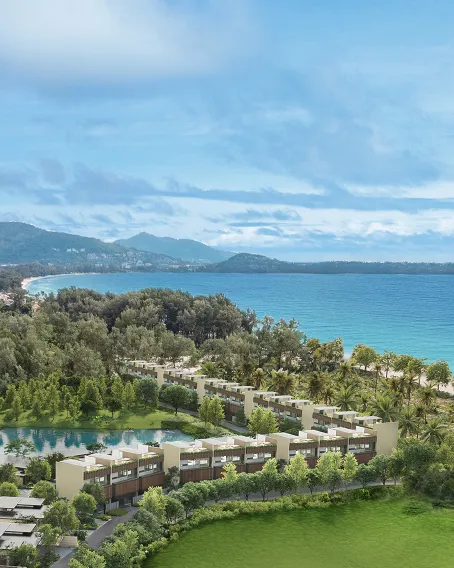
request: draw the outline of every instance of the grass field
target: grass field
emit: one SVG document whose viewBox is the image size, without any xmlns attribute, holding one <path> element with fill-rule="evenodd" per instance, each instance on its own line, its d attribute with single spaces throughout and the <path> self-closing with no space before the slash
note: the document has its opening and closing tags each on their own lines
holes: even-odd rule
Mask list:
<svg viewBox="0 0 454 568">
<path fill-rule="evenodd" d="M 409 514 L 405 512 L 406 500 L 355 502 L 342 506 L 332 506 L 325 509 L 306 509 L 271 515 L 244 517 L 229 521 L 219 521 L 193 530 L 148 561 L 147 568 L 174 568 L 178 566 L 193 566 L 199 568 L 209 568 L 226 565 L 230 568 L 397 568 L 451 568 L 454 564 L 454 511 L 445 509 L 430 509 L 420 514 Z"/>
<path fill-rule="evenodd" d="M 111 430 L 122 430 L 130 428 L 138 429 L 161 428 L 162 421 L 175 419 L 175 415 L 172 411 L 160 410 L 153 412 L 145 411 L 132 414 L 114 413 L 114 419 L 108 411 L 100 411 L 97 417 L 84 418 L 80 417 L 77 421 L 72 421 L 67 417 L 65 412 L 56 415 L 53 421 L 49 416 L 44 416 L 38 420 L 32 417 L 29 412 L 23 412 L 18 421 L 13 421 L 6 418 L 8 411 L 0 412 L 0 427 L 48 427 L 74 429 L 74 428 L 98 430 L 103 428 Z M 190 416 L 179 412 L 177 418 L 191 423 L 195 420 Z"/>
</svg>

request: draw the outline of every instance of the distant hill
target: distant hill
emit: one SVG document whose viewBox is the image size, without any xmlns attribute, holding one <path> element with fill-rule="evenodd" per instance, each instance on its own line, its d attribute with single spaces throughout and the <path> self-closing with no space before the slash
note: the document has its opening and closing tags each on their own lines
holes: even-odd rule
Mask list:
<svg viewBox="0 0 454 568">
<path fill-rule="evenodd" d="M 131 247 L 140 250 L 166 255 L 188 261 L 196 261 L 202 263 L 216 263 L 224 261 L 232 257 L 234 253 L 219 250 L 204 244 L 198 241 L 187 239 L 179 239 L 167 237 L 160 237 L 144 232 L 142 232 L 130 238 L 117 240 L 115 243 L 126 247 Z"/>
<path fill-rule="evenodd" d="M 234 256 L 224 262 L 203 266 L 198 271 L 221 273 L 296 273 L 319 274 L 454 274 L 454 263 L 425 263 L 403 262 L 375 262 L 341 261 L 318 262 L 302 263 L 281 261 L 261 255 L 242 253 Z"/>
<path fill-rule="evenodd" d="M 90 263 L 101 266 L 113 264 L 126 269 L 143 265 L 149 265 L 157 268 L 183 264 L 177 260 L 164 255 L 129 249 L 114 243 L 106 243 L 98 239 L 60 232 L 47 231 L 28 224 L 15 222 L 0 222 L 0 264 L 18 264 L 36 262 L 51 264 L 60 263 L 71 264 Z"/>
</svg>

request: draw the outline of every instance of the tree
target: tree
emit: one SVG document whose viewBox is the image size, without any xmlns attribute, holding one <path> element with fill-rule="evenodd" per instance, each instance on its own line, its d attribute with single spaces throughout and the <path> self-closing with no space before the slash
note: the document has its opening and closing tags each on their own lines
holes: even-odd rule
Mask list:
<svg viewBox="0 0 454 568">
<path fill-rule="evenodd" d="M 161 389 L 160 396 L 161 401 L 173 407 L 175 411 L 175 414 L 177 414 L 179 408 L 184 407 L 189 403 L 190 397 L 190 392 L 187 388 L 180 385 L 171 385 L 164 389 Z"/>
<path fill-rule="evenodd" d="M 363 366 L 365 371 L 377 360 L 378 356 L 377 352 L 371 347 L 369 347 L 363 344 L 358 344 L 353 348 L 352 358 L 357 365 Z"/>
<path fill-rule="evenodd" d="M 277 486 L 278 472 L 277 466 L 277 462 L 275 458 L 271 458 L 264 464 L 261 471 L 255 474 L 249 474 L 256 476 L 256 482 L 258 490 L 261 494 L 264 501 L 267 493 L 272 490 Z"/>
<path fill-rule="evenodd" d="M 259 405 L 255 410 L 252 411 L 248 424 L 248 428 L 251 435 L 262 434 L 268 434 L 279 431 L 279 430 L 275 414 L 271 410 L 267 410 Z"/>
<path fill-rule="evenodd" d="M 208 422 L 210 422 L 211 415 L 210 410 L 210 397 L 206 396 L 205 395 L 202 399 L 199 409 L 199 416 L 200 420 L 204 422 L 206 427 Z"/>
<path fill-rule="evenodd" d="M 35 445 L 31 442 L 26 439 L 18 438 L 11 441 L 5 445 L 5 454 L 13 454 L 17 457 L 26 457 L 28 454 L 36 451 Z"/>
<path fill-rule="evenodd" d="M 93 520 L 95 511 L 96 511 L 97 503 L 94 497 L 87 493 L 81 492 L 73 498 L 72 504 L 74 508 L 77 517 L 83 524 L 91 522 Z"/>
<path fill-rule="evenodd" d="M 108 396 L 105 402 L 105 406 L 110 413 L 111 411 L 111 415 L 112 419 L 114 417 L 114 413 L 117 412 L 121 411 L 123 405 L 122 404 L 122 399 L 118 399 L 113 397 L 114 396 Z"/>
<path fill-rule="evenodd" d="M 85 446 L 87 450 L 90 454 L 95 453 L 102 452 L 106 450 L 107 448 L 108 447 L 104 444 L 100 442 L 96 442 L 94 443 L 90 443 Z"/>
<path fill-rule="evenodd" d="M 342 461 L 342 455 L 338 452 L 327 451 L 318 459 L 316 467 L 317 473 L 321 483 L 325 485 L 333 492 L 341 485 L 342 479 L 341 467 Z"/>
<path fill-rule="evenodd" d="M 228 483 L 234 486 L 237 483 L 238 479 L 238 475 L 236 465 L 233 463 L 229 463 L 225 465 L 224 465 L 221 473 L 221 477 Z"/>
<path fill-rule="evenodd" d="M 161 487 L 149 487 L 139 502 L 140 507 L 149 512 L 154 514 L 157 519 L 162 523 L 166 520 L 166 496 L 164 495 Z"/>
<path fill-rule="evenodd" d="M 396 419 L 398 414 L 398 410 L 394 404 L 392 399 L 386 395 L 379 395 L 372 405 L 372 410 L 375 415 L 382 419 L 383 422 L 390 422 Z"/>
<path fill-rule="evenodd" d="M 92 550 L 85 544 L 81 544 L 72 557 L 69 562 L 69 568 L 106 568 L 106 563 L 104 557 L 94 550 Z"/>
<path fill-rule="evenodd" d="M 130 412 L 135 405 L 137 400 L 136 393 L 132 382 L 128 381 L 125 385 L 122 403 L 125 410 Z"/>
<path fill-rule="evenodd" d="M 79 526 L 80 522 L 76 515 L 73 505 L 64 501 L 56 501 L 45 511 L 43 520 L 45 524 L 47 524 L 54 528 L 60 529 L 63 534 L 72 534 Z"/>
<path fill-rule="evenodd" d="M 186 516 L 187 518 L 190 513 L 196 509 L 203 507 L 206 501 L 206 496 L 201 485 L 197 483 L 192 482 L 188 482 L 180 489 L 178 491 L 171 495 L 179 500 L 182 504 L 185 510 Z"/>
<path fill-rule="evenodd" d="M 256 390 L 260 390 L 264 387 L 266 379 L 266 375 L 265 371 L 261 368 L 257 368 L 252 374 L 251 379 L 251 384 L 254 388 Z"/>
<path fill-rule="evenodd" d="M 309 468 L 307 462 L 305 458 L 301 453 L 297 453 L 290 461 L 285 470 L 285 474 L 292 480 L 294 485 L 297 490 L 300 490 L 306 484 L 309 472 Z"/>
<path fill-rule="evenodd" d="M 111 399 L 115 399 L 117 401 L 121 404 L 123 400 L 124 396 L 124 387 L 122 379 L 118 376 L 117 375 L 114 379 L 110 388 L 110 397 Z"/>
<path fill-rule="evenodd" d="M 176 466 L 172 466 L 174 467 L 170 467 L 165 475 L 164 482 L 164 488 L 168 488 L 174 490 L 178 488 L 180 484 L 180 469 Z"/>
<path fill-rule="evenodd" d="M 440 390 L 440 385 L 447 386 L 449 383 L 452 377 L 449 365 L 446 361 L 442 360 L 431 363 L 428 367 L 426 374 L 427 380 L 430 384 L 437 385 L 437 390 Z"/>
<path fill-rule="evenodd" d="M 375 477 L 380 479 L 385 486 L 387 480 L 391 478 L 392 471 L 393 465 L 393 457 L 388 455 L 377 455 L 368 463 L 369 467 L 371 467 L 375 474 Z"/>
<path fill-rule="evenodd" d="M 356 407 L 357 395 L 355 388 L 351 385 L 346 386 L 341 386 L 338 394 L 336 400 L 336 405 L 339 406 L 342 411 L 346 411 L 354 409 Z"/>
<path fill-rule="evenodd" d="M 183 519 L 185 515 L 185 511 L 182 503 L 178 500 L 168 495 L 165 502 L 165 512 L 167 521 L 169 524 L 173 523 L 177 523 Z"/>
<path fill-rule="evenodd" d="M 0 466 L 0 483 L 7 482 L 17 484 L 18 480 L 16 467 L 13 465 L 8 463 Z"/>
<path fill-rule="evenodd" d="M 38 549 L 31 544 L 22 544 L 14 548 L 8 550 L 9 565 L 14 566 L 20 566 L 24 568 L 35 568 L 37 562 L 38 556 Z"/>
<path fill-rule="evenodd" d="M 158 400 L 159 388 L 157 381 L 155 379 L 148 377 L 138 379 L 135 384 L 137 397 L 140 402 L 146 405 L 150 405 L 154 408 L 157 407 Z"/>
<path fill-rule="evenodd" d="M 278 371 L 272 370 L 270 385 L 272 390 L 276 391 L 279 395 L 286 395 L 290 394 L 293 390 L 295 386 L 295 376 L 287 371 L 282 370 L 284 369 L 279 369 Z"/>
<path fill-rule="evenodd" d="M 58 493 L 54 485 L 48 481 L 42 480 L 36 483 L 33 488 L 31 492 L 31 497 L 45 499 L 44 505 L 49 505 L 58 499 Z"/>
<path fill-rule="evenodd" d="M 344 482 L 346 486 L 354 480 L 356 476 L 358 468 L 358 463 L 355 456 L 352 453 L 348 452 L 343 456 L 342 463 L 342 477 Z"/>
<path fill-rule="evenodd" d="M 191 339 L 179 334 L 175 334 L 171 332 L 167 332 L 162 335 L 160 343 L 161 354 L 162 360 L 170 360 L 174 366 L 186 356 L 193 357 L 196 351 L 194 343 Z"/>
<path fill-rule="evenodd" d="M 383 354 L 380 357 L 382 368 L 385 374 L 385 378 L 388 379 L 389 372 L 394 366 L 395 361 L 397 357 L 396 353 L 392 351 L 387 351 L 385 350 Z"/>
<path fill-rule="evenodd" d="M 30 458 L 27 466 L 25 470 L 25 475 L 29 478 L 30 482 L 34 484 L 42 480 L 49 480 L 51 477 L 51 467 L 47 461 L 43 459 L 38 457 L 33 457 L 35 458 Z"/>
<path fill-rule="evenodd" d="M 418 419 L 416 415 L 415 409 L 407 406 L 401 414 L 399 418 L 400 434 L 402 437 L 406 437 L 410 434 L 411 435 L 415 434 L 419 432 L 419 423 Z"/>
<path fill-rule="evenodd" d="M 249 496 L 254 493 L 258 491 L 257 480 L 256 476 L 253 474 L 242 473 L 238 475 L 237 488 L 239 494 L 243 495 L 245 500 L 249 500 Z"/>
<path fill-rule="evenodd" d="M 61 452 L 55 451 L 57 452 L 52 452 L 48 454 L 45 458 L 51 467 L 51 479 L 55 479 L 56 473 L 56 463 L 65 459 L 65 457 Z"/>
<path fill-rule="evenodd" d="M 8 482 L 4 482 L 0 484 L 0 496 L 18 497 L 20 493 L 16 484 Z"/>
<path fill-rule="evenodd" d="M 22 403 L 19 395 L 16 395 L 13 400 L 12 403 L 11 408 L 11 412 L 13 417 L 16 422 L 18 421 L 23 411 Z"/>
<path fill-rule="evenodd" d="M 237 425 L 244 426 L 246 423 L 246 417 L 244 409 L 244 406 L 240 406 L 240 408 L 238 410 L 235 415 L 235 421 Z"/>
<path fill-rule="evenodd" d="M 68 408 L 68 412 L 70 417 L 74 423 L 79 415 L 81 407 L 79 399 L 76 397 L 72 397 Z"/>
<path fill-rule="evenodd" d="M 370 483 L 374 482 L 377 477 L 375 470 L 368 464 L 362 464 L 358 466 L 355 478 L 357 482 L 361 484 L 362 488 L 366 488 Z"/>
<path fill-rule="evenodd" d="M 216 395 L 217 396 L 212 397 L 209 404 L 209 421 L 213 424 L 217 426 L 221 424 L 225 417 L 223 404 L 220 398 Z"/>
<path fill-rule="evenodd" d="M 145 553 L 143 547 L 139 546 L 137 533 L 133 530 L 126 530 L 121 537 L 111 541 L 106 539 L 99 550 L 99 554 L 105 559 L 105 568 L 129 568 L 132 566 L 140 566 L 145 557 Z"/>
<path fill-rule="evenodd" d="M 104 488 L 102 484 L 98 482 L 92 483 L 85 483 L 80 491 L 91 495 L 95 498 L 97 505 L 103 505 L 105 502 L 105 497 Z"/>
<path fill-rule="evenodd" d="M 96 412 L 102 408 L 102 398 L 98 386 L 95 382 L 94 379 L 86 380 L 85 387 L 81 393 L 82 395 L 80 401 L 80 409 L 84 414 L 89 415 Z"/>
<path fill-rule="evenodd" d="M 432 444 L 440 445 L 446 435 L 447 431 L 447 425 L 442 422 L 440 418 L 436 418 L 429 421 L 425 426 L 422 432 L 422 439 Z"/>
</svg>

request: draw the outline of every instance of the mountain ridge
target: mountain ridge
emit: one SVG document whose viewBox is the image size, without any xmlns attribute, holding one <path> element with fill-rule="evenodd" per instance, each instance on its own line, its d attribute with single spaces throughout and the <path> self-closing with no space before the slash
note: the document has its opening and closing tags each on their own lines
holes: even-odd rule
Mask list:
<svg viewBox="0 0 454 568">
<path fill-rule="evenodd" d="M 141 232 L 127 239 L 117 239 L 114 243 L 139 250 L 161 254 L 177 258 L 186 261 L 190 261 L 205 262 L 209 263 L 214 262 L 221 262 L 233 256 L 233 253 L 214 248 L 192 239 L 180 239 L 169 237 L 158 237 L 152 234 L 145 232 Z"/>
<path fill-rule="evenodd" d="M 125 268 L 146 264 L 157 266 L 169 266 L 173 264 L 182 264 L 180 260 L 163 255 L 130 249 L 114 243 L 108 243 L 92 237 L 87 237 L 61 232 L 48 231 L 29 224 L 16 222 L 0 222 L 0 264 L 20 264 L 32 262 L 51 263 L 71 263 L 90 262 L 101 265 L 116 263 Z"/>
</svg>

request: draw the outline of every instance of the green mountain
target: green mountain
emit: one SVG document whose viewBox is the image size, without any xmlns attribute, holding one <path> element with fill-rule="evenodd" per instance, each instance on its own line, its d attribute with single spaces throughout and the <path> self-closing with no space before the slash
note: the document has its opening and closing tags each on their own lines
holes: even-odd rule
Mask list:
<svg viewBox="0 0 454 568">
<path fill-rule="evenodd" d="M 203 272 L 230 273 L 289 273 L 324 274 L 449 274 L 454 274 L 454 263 L 398 262 L 372 262 L 350 261 L 305 262 L 288 262 L 270 258 L 262 255 L 244 253 L 238 254 L 223 262 L 207 265 L 198 269 Z"/>
<path fill-rule="evenodd" d="M 0 222 L 0 264 L 17 264 L 35 262 L 51 264 L 70 264 L 91 263 L 98 266 L 110 265 L 114 264 L 125 269 L 143 266 L 166 267 L 181 265 L 182 262 L 164 255 L 130 249 L 115 243 L 106 243 L 98 239 L 80 236 L 66 233 L 47 231 L 28 224 L 15 222 Z"/>
<path fill-rule="evenodd" d="M 117 240 L 116 244 L 141 250 L 166 255 L 188 261 L 194 261 L 202 263 L 215 263 L 224 261 L 232 257 L 234 253 L 219 250 L 194 240 L 186 239 L 178 239 L 167 237 L 160 237 L 144 232 L 142 232 L 130 238 Z"/>
</svg>

